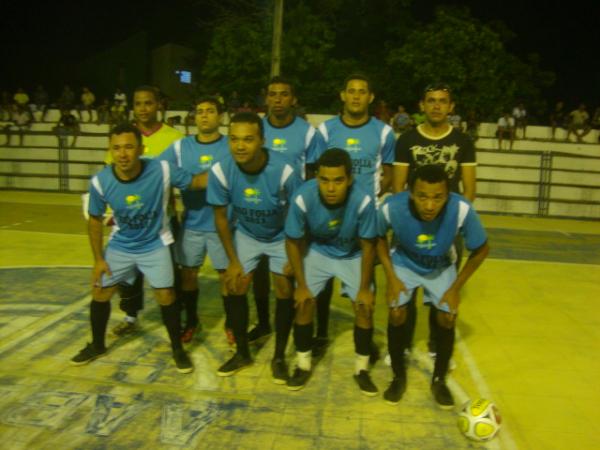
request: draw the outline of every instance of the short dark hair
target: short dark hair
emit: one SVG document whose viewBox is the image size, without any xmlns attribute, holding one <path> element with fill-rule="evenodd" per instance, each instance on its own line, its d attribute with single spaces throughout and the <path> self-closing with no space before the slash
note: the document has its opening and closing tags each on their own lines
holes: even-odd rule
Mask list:
<svg viewBox="0 0 600 450">
<path fill-rule="evenodd" d="M 113 136 L 128 133 L 132 133 L 135 135 L 138 145 L 142 145 L 142 135 L 140 131 L 136 126 L 129 122 L 124 122 L 119 124 L 118 124 L 111 129 L 109 133 L 109 138 Z"/>
<path fill-rule="evenodd" d="M 441 165 L 430 164 L 417 167 L 411 174 L 409 178 L 409 188 L 412 193 L 415 184 L 417 180 L 421 180 L 431 184 L 442 182 L 446 184 L 448 191 L 450 190 L 448 174 L 446 172 L 443 166 Z"/>
<path fill-rule="evenodd" d="M 349 153 L 345 150 L 338 148 L 330 148 L 325 151 L 319 158 L 316 164 L 317 170 L 322 166 L 327 167 L 338 167 L 343 166 L 347 175 L 350 176 L 352 173 L 352 161 Z"/>
<path fill-rule="evenodd" d="M 140 92 L 149 92 L 153 94 L 156 101 L 159 102 L 161 99 L 161 95 L 160 91 L 157 87 L 149 85 L 141 85 L 137 87 L 134 90 L 133 94 L 135 95 L 135 93 Z"/>
<path fill-rule="evenodd" d="M 259 127 L 260 137 L 264 139 L 264 125 L 262 120 L 259 115 L 253 112 L 239 112 L 232 117 L 230 121 L 230 128 L 233 123 L 246 123 L 255 124 Z"/>
<path fill-rule="evenodd" d="M 452 99 L 452 91 L 449 85 L 446 83 L 440 81 L 436 81 L 438 82 L 431 83 L 426 86 L 423 90 L 422 97 L 424 100 L 428 92 L 437 91 L 444 91 L 448 93 L 451 101 Z"/>
<path fill-rule="evenodd" d="M 283 76 L 279 75 L 278 75 L 271 78 L 267 85 L 267 87 L 273 84 L 284 84 L 290 87 L 291 94 L 295 96 L 295 89 L 294 85 L 291 81 L 291 80 Z"/>
<path fill-rule="evenodd" d="M 223 106 L 221 103 L 216 97 L 212 96 L 203 96 L 198 98 L 197 98 L 193 105 L 196 107 L 202 103 L 208 103 L 212 104 L 217 107 L 216 108 L 218 113 L 221 114 L 225 111 L 224 110 Z"/>
<path fill-rule="evenodd" d="M 346 77 L 344 81 L 342 90 L 346 90 L 349 82 L 353 80 L 361 80 L 366 82 L 369 92 L 373 92 L 372 85 L 370 79 L 365 75 L 361 73 L 354 73 Z"/>
</svg>

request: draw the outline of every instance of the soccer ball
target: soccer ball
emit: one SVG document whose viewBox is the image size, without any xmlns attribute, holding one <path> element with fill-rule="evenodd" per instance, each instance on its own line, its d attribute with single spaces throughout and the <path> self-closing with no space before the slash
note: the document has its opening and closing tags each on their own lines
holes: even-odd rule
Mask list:
<svg viewBox="0 0 600 450">
<path fill-rule="evenodd" d="M 497 434 L 501 427 L 501 417 L 497 408 L 490 400 L 481 399 L 467 401 L 463 406 L 459 414 L 458 423 L 459 428 L 464 435 L 469 438 L 476 441 L 486 441 L 491 439 Z"/>
</svg>

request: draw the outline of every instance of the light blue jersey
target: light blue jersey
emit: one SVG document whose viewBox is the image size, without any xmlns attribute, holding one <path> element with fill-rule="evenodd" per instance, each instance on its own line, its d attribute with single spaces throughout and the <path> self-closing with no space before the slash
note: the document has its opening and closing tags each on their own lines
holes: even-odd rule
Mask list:
<svg viewBox="0 0 600 450">
<path fill-rule="evenodd" d="M 89 214 L 100 218 L 109 206 L 113 211 L 115 223 L 107 247 L 127 253 L 145 253 L 173 243 L 173 237 L 170 229 L 167 208 L 170 187 L 173 186 L 183 190 L 189 187 L 192 177 L 190 173 L 165 161 L 141 159 L 142 167 L 141 173 L 134 180 L 122 181 L 117 178 L 112 165 L 106 167 L 91 179 L 90 190 Z"/>
<path fill-rule="evenodd" d="M 285 226 L 286 236 L 293 239 L 308 238 L 310 242 L 310 248 L 326 256 L 337 258 L 354 258 L 360 253 L 360 239 L 371 239 L 377 236 L 377 219 L 374 201 L 360 186 L 354 185 L 349 189 L 346 201 L 340 206 L 336 208 L 330 208 L 321 201 L 317 179 L 306 181 L 298 190 L 290 206 Z"/>
<path fill-rule="evenodd" d="M 208 172 L 213 164 L 225 155 L 229 154 L 228 137 L 222 136 L 210 143 L 200 143 L 195 136 L 189 136 L 173 143 L 157 159 L 165 160 L 189 172 L 194 175 Z M 185 209 L 183 223 L 184 228 L 196 231 L 215 232 L 213 208 L 206 202 L 206 190 L 198 190 L 196 191 L 181 191 L 182 199 Z"/>
<path fill-rule="evenodd" d="M 454 193 L 450 193 L 447 203 L 437 218 L 430 222 L 420 220 L 416 214 L 411 203 L 409 190 L 388 197 L 378 212 L 378 230 L 380 236 L 384 236 L 390 228 L 394 234 L 394 247 L 392 251 L 392 261 L 395 266 L 402 266 L 422 275 L 452 266 L 451 250 L 455 239 L 458 233 L 463 235 L 466 248 L 473 251 L 486 243 L 487 237 L 478 215 L 470 203 L 461 195 Z"/>
<path fill-rule="evenodd" d="M 270 123 L 266 115 L 263 119 L 265 138 L 265 146 L 272 151 L 276 151 L 285 156 L 294 169 L 302 178 L 306 178 L 305 171 L 306 164 L 314 164 L 319 154 L 323 152 L 326 147 L 322 136 L 315 128 L 306 121 L 299 117 L 295 117 L 291 123 L 283 127 L 276 127 Z"/>
<path fill-rule="evenodd" d="M 341 117 L 337 116 L 324 122 L 319 126 L 319 130 L 326 143 L 326 148 L 340 148 L 345 150 L 349 153 L 353 163 L 353 170 L 354 180 L 360 184 L 367 192 L 375 197 L 380 193 L 381 173 L 383 164 L 393 164 L 395 156 L 395 136 L 390 126 L 372 116 L 367 123 L 359 126 L 349 126 L 342 121 Z"/>
<path fill-rule="evenodd" d="M 248 173 L 243 171 L 229 154 L 212 166 L 208 181 L 207 200 L 209 204 L 216 206 L 224 206 L 231 205 L 233 218 L 239 231 L 259 241 L 266 242 L 284 239 L 284 225 L 286 210 L 292 195 L 303 181 L 283 156 L 276 152 L 271 152 L 263 148 L 268 160 L 265 165 L 258 173 Z"/>
</svg>

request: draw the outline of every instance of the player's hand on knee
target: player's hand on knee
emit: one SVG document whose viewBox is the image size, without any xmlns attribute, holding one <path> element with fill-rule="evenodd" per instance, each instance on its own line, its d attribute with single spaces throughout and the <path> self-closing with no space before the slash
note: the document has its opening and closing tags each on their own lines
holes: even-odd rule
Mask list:
<svg viewBox="0 0 600 450">
<path fill-rule="evenodd" d="M 112 276 L 109 265 L 107 263 L 103 258 L 102 260 L 96 261 L 92 273 L 92 287 L 100 287 L 101 283 L 102 275 L 107 274 L 108 276 Z"/>
<path fill-rule="evenodd" d="M 375 296 L 373 292 L 369 288 L 365 289 L 363 288 L 358 291 L 356 299 L 356 306 L 360 309 L 364 310 L 365 315 L 370 316 L 373 312 L 375 305 Z"/>
<path fill-rule="evenodd" d="M 388 280 L 386 291 L 386 298 L 387 302 L 390 307 L 398 300 L 402 292 L 407 293 L 407 289 L 401 280 L 398 277 L 394 276 Z"/>
<path fill-rule="evenodd" d="M 451 287 L 451 288 L 446 291 L 443 296 L 440 302 L 440 306 L 445 304 L 449 307 L 449 312 L 451 315 L 455 315 L 458 313 L 458 309 L 460 301 L 460 296 L 458 290 Z"/>
<path fill-rule="evenodd" d="M 294 297 L 295 307 L 299 309 L 302 308 L 308 307 L 312 301 L 313 301 L 314 297 L 308 288 L 304 287 L 297 287 L 294 291 Z"/>
<path fill-rule="evenodd" d="M 243 268 L 239 262 L 230 262 L 230 263 L 225 272 L 225 281 L 227 289 L 230 294 L 237 294 L 240 281 L 240 279 L 243 275 Z"/>
</svg>

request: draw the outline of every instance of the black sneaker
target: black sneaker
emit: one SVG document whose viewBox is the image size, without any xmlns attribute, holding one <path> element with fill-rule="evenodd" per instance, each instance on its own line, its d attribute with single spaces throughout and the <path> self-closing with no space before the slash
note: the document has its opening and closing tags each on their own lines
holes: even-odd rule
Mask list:
<svg viewBox="0 0 600 450">
<path fill-rule="evenodd" d="M 358 375 L 354 375 L 354 378 L 363 394 L 369 396 L 376 396 L 378 393 L 378 389 L 371 380 L 369 372 L 365 370 L 361 370 Z"/>
<path fill-rule="evenodd" d="M 325 353 L 330 342 L 328 338 L 329 337 L 322 337 L 318 336 L 314 338 L 313 339 L 312 352 L 312 356 L 317 358 L 325 354 Z"/>
<path fill-rule="evenodd" d="M 248 342 L 250 343 L 255 342 L 264 338 L 272 334 L 272 330 L 270 326 L 266 327 L 259 325 L 255 325 L 248 333 Z"/>
<path fill-rule="evenodd" d="M 297 367 L 294 371 L 293 375 L 287 380 L 287 386 L 288 390 L 296 391 L 302 389 L 306 384 L 311 375 L 311 371 L 304 370 Z"/>
<path fill-rule="evenodd" d="M 218 376 L 225 377 L 231 376 L 243 369 L 249 366 L 253 363 L 252 359 L 249 357 L 245 357 L 239 354 L 240 353 L 235 353 L 233 357 L 231 358 L 218 369 L 217 374 Z"/>
<path fill-rule="evenodd" d="M 401 377 L 395 376 L 389 386 L 384 392 L 383 396 L 386 402 L 390 404 L 397 404 L 401 399 L 406 389 L 406 377 L 404 376 Z"/>
<path fill-rule="evenodd" d="M 106 348 L 102 349 L 97 349 L 92 343 L 88 343 L 79 353 L 70 360 L 70 364 L 76 366 L 84 365 L 96 359 L 106 353 Z"/>
<path fill-rule="evenodd" d="M 432 380 L 431 389 L 432 393 L 436 402 L 441 409 L 448 410 L 453 409 L 455 404 L 451 393 L 443 378 L 437 377 Z"/>
<path fill-rule="evenodd" d="M 182 349 L 173 350 L 173 358 L 175 362 L 176 366 L 176 370 L 180 373 L 191 373 L 193 370 L 193 366 L 191 361 L 187 353 Z"/>
<path fill-rule="evenodd" d="M 271 361 L 271 367 L 273 382 L 279 385 L 283 385 L 287 383 L 289 376 L 288 371 L 288 367 L 284 359 L 280 358 L 276 358 Z"/>
</svg>

